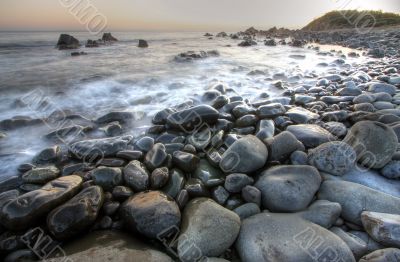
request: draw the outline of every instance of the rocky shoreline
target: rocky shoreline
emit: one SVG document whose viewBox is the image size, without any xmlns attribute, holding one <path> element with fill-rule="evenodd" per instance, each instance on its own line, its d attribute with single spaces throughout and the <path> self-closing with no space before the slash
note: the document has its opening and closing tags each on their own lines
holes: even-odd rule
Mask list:
<svg viewBox="0 0 400 262">
<path fill-rule="evenodd" d="M 204 93 L 201 104 L 192 101 L 162 110 L 153 116 L 151 127 L 138 140 L 124 133 L 135 117 L 132 112 L 114 111 L 92 120 L 73 114 L 52 117 L 52 121 L 69 124 L 44 136 L 57 144 L 38 153 L 31 162 L 20 166 L 18 175 L 0 183 L 0 256 L 6 261 L 29 261 L 52 258 L 59 261 L 194 261 L 400 261 L 400 151 L 398 146 L 400 139 L 400 63 L 398 46 L 393 54 L 393 44 L 388 36 L 398 39 L 398 33 L 385 32 L 372 37 L 385 39 L 384 50 L 385 59 L 376 59 L 358 67 L 346 66 L 346 54 L 339 54 L 338 67 L 320 76 L 315 76 L 315 85 L 303 85 L 283 90 L 281 96 L 250 101 L 231 92 L 225 84 L 217 84 Z M 271 46 L 284 43 L 271 39 L 284 33 L 292 35 L 291 46 L 301 46 L 309 42 L 342 43 L 323 35 L 303 35 L 297 38 L 292 31 L 271 32 L 264 44 Z M 258 44 L 255 35 L 266 34 L 257 30 L 250 29 L 230 36 L 246 46 Z M 18 118 L 0 122 L 3 131 L 38 123 L 33 119 Z M 217 51 L 183 53 L 175 59 L 186 61 L 220 55 Z M 101 129 L 106 138 L 83 139 L 85 133 Z M 364 38 L 368 42 L 371 35 L 362 35 L 352 39 Z M 229 37 L 221 32 L 216 37 Z"/>
</svg>

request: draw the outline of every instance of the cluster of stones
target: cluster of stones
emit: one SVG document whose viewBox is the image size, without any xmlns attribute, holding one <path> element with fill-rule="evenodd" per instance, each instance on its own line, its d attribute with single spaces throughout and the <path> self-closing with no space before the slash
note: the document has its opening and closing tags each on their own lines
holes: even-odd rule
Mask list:
<svg viewBox="0 0 400 262">
<path fill-rule="evenodd" d="M 284 92 L 281 97 L 251 101 L 230 93 L 229 88 L 222 84 L 215 85 L 202 96 L 202 104 L 187 103 L 160 111 L 152 118 L 153 125 L 141 137 L 122 136 L 124 129 L 135 118 L 131 112 L 111 112 L 91 122 L 93 128 L 101 126 L 108 137 L 74 141 L 66 146 L 61 144 L 43 150 L 33 158 L 31 163 L 20 166 L 21 175 L 0 184 L 0 252 L 6 262 L 21 259 L 38 259 L 38 254 L 27 245 L 26 234 L 37 228 L 64 246 L 69 259 L 128 260 L 134 255 L 141 261 L 204 261 L 400 261 L 400 152 L 398 148 L 400 136 L 400 60 L 389 60 L 371 63 L 360 69 L 345 69 L 338 73 L 319 78 L 314 85 L 302 85 Z M 78 125 L 46 134 L 47 139 L 56 139 L 88 128 Z M 139 238 L 145 238 L 160 244 L 161 248 L 146 244 Z"/>
</svg>

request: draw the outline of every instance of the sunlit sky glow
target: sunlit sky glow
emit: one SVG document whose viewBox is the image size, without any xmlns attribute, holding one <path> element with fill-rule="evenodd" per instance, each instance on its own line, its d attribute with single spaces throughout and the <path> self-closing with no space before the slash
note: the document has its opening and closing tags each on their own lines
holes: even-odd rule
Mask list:
<svg viewBox="0 0 400 262">
<path fill-rule="evenodd" d="M 223 30 L 228 31 L 241 30 L 251 26 L 262 29 L 266 29 L 272 26 L 295 28 L 300 28 L 304 26 L 314 18 L 332 10 L 341 9 L 378 10 L 400 13 L 400 0 L 280 0 L 276 1 L 270 0 L 91 0 L 0 0 L 0 30 L 85 30 L 85 25 L 66 8 L 62 3 L 70 3 L 80 1 L 84 4 L 88 1 L 102 14 L 107 18 L 107 30 L 115 31 L 120 30 L 140 30 L 169 31 L 187 30 L 194 31 L 214 31 Z"/>
</svg>

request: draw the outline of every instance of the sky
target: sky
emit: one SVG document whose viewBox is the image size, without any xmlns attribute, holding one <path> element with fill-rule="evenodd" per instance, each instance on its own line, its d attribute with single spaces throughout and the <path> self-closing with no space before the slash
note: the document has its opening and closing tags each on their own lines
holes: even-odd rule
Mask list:
<svg viewBox="0 0 400 262">
<path fill-rule="evenodd" d="M 251 26 L 261 29 L 267 29 L 273 26 L 285 27 L 293 29 L 301 28 L 313 19 L 318 17 L 329 11 L 339 9 L 378 10 L 400 13 L 400 0 L 394 0 L 256 0 L 0 0 L 0 30 L 68 30 L 83 31 L 89 28 L 102 29 L 112 31 L 133 31 L 138 30 L 153 31 L 228 31 L 243 30 Z"/>
</svg>

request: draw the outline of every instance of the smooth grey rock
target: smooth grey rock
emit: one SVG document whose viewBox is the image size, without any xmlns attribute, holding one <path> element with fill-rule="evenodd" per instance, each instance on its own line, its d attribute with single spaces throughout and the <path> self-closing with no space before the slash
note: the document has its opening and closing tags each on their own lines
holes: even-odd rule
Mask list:
<svg viewBox="0 0 400 262">
<path fill-rule="evenodd" d="M 8 202 L 0 211 L 0 220 L 2 225 L 11 230 L 22 230 L 34 225 L 50 211 L 71 198 L 79 191 L 82 183 L 82 178 L 75 175 L 70 175 L 72 176 L 60 177 L 48 183 L 41 188 L 22 195 Z"/>
<path fill-rule="evenodd" d="M 361 215 L 361 220 L 364 228 L 371 237 L 376 241 L 384 246 L 395 247 L 400 248 L 400 215 L 381 213 L 364 211 Z"/>
<path fill-rule="evenodd" d="M 325 129 L 317 125 L 311 124 L 302 124 L 298 125 L 292 125 L 287 127 L 286 131 L 288 131 L 292 133 L 299 141 L 303 143 L 303 145 L 309 148 L 313 148 L 318 146 L 324 143 L 337 140 L 336 139 L 331 133 L 330 133 Z"/>
<path fill-rule="evenodd" d="M 338 141 L 331 142 L 325 143 L 316 148 L 309 151 L 309 164 L 315 166 L 318 170 L 332 174 L 337 176 L 341 176 L 353 168 L 356 160 L 356 154 L 353 148 L 346 143 Z"/>
<path fill-rule="evenodd" d="M 384 177 L 391 179 L 396 179 L 400 178 L 400 161 L 391 161 L 382 168 L 380 172 Z"/>
<path fill-rule="evenodd" d="M 206 105 L 201 105 L 187 109 L 174 113 L 170 114 L 167 118 L 167 125 L 171 128 L 183 131 L 189 131 L 194 129 L 200 125 L 207 124 L 211 125 L 217 122 L 219 116 L 218 111 L 210 106 Z"/>
<path fill-rule="evenodd" d="M 393 96 L 396 92 L 396 88 L 394 85 L 383 83 L 371 83 L 369 86 L 368 91 L 374 93 L 384 92 L 389 94 Z"/>
<path fill-rule="evenodd" d="M 307 210 L 296 213 L 304 219 L 319 225 L 323 227 L 328 229 L 332 227 L 332 225 L 336 222 L 340 215 L 342 210 L 340 204 L 324 200 L 317 200 L 309 206 Z"/>
<path fill-rule="evenodd" d="M 257 116 L 261 119 L 269 118 L 273 118 L 277 116 L 283 115 L 286 111 L 285 107 L 282 104 L 278 103 L 271 103 L 271 104 L 260 106 L 257 110 Z"/>
<path fill-rule="evenodd" d="M 317 169 L 311 166 L 282 165 L 280 166 L 273 167 L 262 172 L 259 179 L 255 185 L 262 193 L 262 204 L 264 208 L 276 212 L 282 211 L 283 212 L 295 212 L 304 209 L 309 205 L 320 186 L 321 182 L 321 177 Z"/>
<path fill-rule="evenodd" d="M 120 168 L 102 167 L 98 167 L 92 171 L 92 177 L 94 181 L 95 184 L 100 186 L 106 191 L 112 191 L 112 189 L 116 186 L 122 185 L 123 181 L 123 176 Z"/>
<path fill-rule="evenodd" d="M 260 140 L 264 140 L 264 139 L 273 137 L 275 132 L 275 125 L 273 120 L 271 120 L 263 119 L 258 122 L 257 129 L 256 138 L 257 136 Z"/>
<path fill-rule="evenodd" d="M 357 225 L 362 225 L 361 220 L 361 212 L 366 211 L 380 212 L 387 213 L 400 214 L 400 198 L 394 197 L 384 193 L 375 190 L 365 186 L 350 182 L 344 181 L 335 181 L 332 180 L 328 181 L 324 181 L 318 193 L 318 199 L 327 200 L 339 203 L 342 208 L 342 212 L 341 216 L 346 220 Z"/>
<path fill-rule="evenodd" d="M 377 172 L 373 170 L 370 170 L 357 166 L 351 170 L 341 177 L 343 180 L 360 184 L 371 188 L 384 193 L 400 198 L 400 181 L 386 178 L 382 176 Z"/>
<path fill-rule="evenodd" d="M 261 206 L 261 191 L 255 187 L 254 186 L 246 185 L 242 190 L 242 197 L 246 202 L 250 203 L 254 203 L 258 205 L 259 206 Z"/>
<path fill-rule="evenodd" d="M 369 121 L 361 121 L 354 124 L 343 141 L 349 144 L 356 151 L 358 162 L 367 167 L 376 168 L 383 168 L 392 158 L 397 149 L 398 139 L 395 133 L 391 127 L 379 122 Z"/>
<path fill-rule="evenodd" d="M 158 191 L 148 191 L 139 193 L 131 197 L 123 203 L 120 209 L 120 214 L 127 228 L 128 229 L 134 232 L 138 232 L 147 237 L 153 239 L 159 239 L 163 237 L 162 235 L 167 230 L 171 229 L 171 227 L 179 227 L 181 219 L 181 214 L 178 206 L 175 201 L 163 193 Z"/>
<path fill-rule="evenodd" d="M 77 235 L 83 231 L 95 221 L 103 204 L 104 198 L 102 187 L 96 186 L 92 186 L 85 189 L 64 204 L 51 211 L 47 218 L 47 225 L 52 235 L 59 239 L 66 239 Z"/>
<path fill-rule="evenodd" d="M 260 213 L 261 211 L 258 204 L 252 203 L 246 203 L 234 209 L 233 212 L 234 212 L 239 216 L 241 220 L 243 220 L 247 218 Z"/>
<path fill-rule="evenodd" d="M 360 258 L 369 253 L 368 251 L 367 244 L 363 240 L 352 234 L 344 231 L 341 228 L 337 227 L 333 227 L 329 230 L 332 232 L 342 239 L 349 247 L 351 250 L 357 262 Z"/>
<path fill-rule="evenodd" d="M 179 151 L 177 151 L 173 153 L 172 160 L 175 165 L 182 170 L 188 173 L 194 172 L 197 168 L 200 160 L 200 158 L 190 153 Z"/>
<path fill-rule="evenodd" d="M 160 143 L 158 143 L 153 146 L 151 150 L 147 152 L 146 157 L 145 155 L 144 163 L 149 170 L 152 171 L 157 168 L 162 166 L 165 162 L 167 158 L 167 156 L 166 149 L 164 145 Z"/>
<path fill-rule="evenodd" d="M 287 111 L 285 115 L 287 115 L 294 123 L 299 124 L 306 124 L 312 120 L 315 120 L 319 118 L 319 115 L 301 107 L 296 107 Z"/>
<path fill-rule="evenodd" d="M 344 137 L 347 133 L 347 129 L 345 125 L 343 123 L 339 122 L 327 122 L 322 124 L 322 127 L 328 131 L 333 135 L 339 138 L 340 137 Z"/>
<path fill-rule="evenodd" d="M 153 171 L 150 176 L 150 187 L 153 189 L 159 189 L 163 187 L 168 181 L 169 177 L 169 171 L 167 167 L 161 167 L 163 168 L 158 168 Z"/>
<path fill-rule="evenodd" d="M 292 152 L 299 150 L 300 151 L 304 151 L 305 149 L 303 144 L 291 133 L 287 131 L 284 131 L 277 135 L 264 141 L 269 149 L 269 161 L 284 161 L 290 156 Z"/>
<path fill-rule="evenodd" d="M 98 139 L 86 140 L 73 143 L 69 145 L 69 150 L 72 154 L 78 158 L 90 163 L 95 161 L 96 159 L 106 157 L 113 156 L 120 151 L 126 150 L 128 148 L 128 144 L 132 138 L 131 136 L 125 136 L 123 137 L 115 137 L 102 139 Z"/>
<path fill-rule="evenodd" d="M 308 156 L 305 152 L 301 151 L 294 151 L 290 156 L 290 160 L 292 165 L 307 165 L 308 163 Z"/>
<path fill-rule="evenodd" d="M 198 252 L 200 257 L 205 256 L 212 257 L 220 255 L 234 243 L 239 232 L 241 223 L 239 216 L 235 213 L 219 205 L 210 199 L 204 198 L 196 198 L 189 202 L 186 206 L 183 212 L 181 231 L 181 233 L 178 239 L 178 252 L 179 258 L 183 261 L 192 261 L 193 252 Z M 195 251 L 191 248 L 189 247 L 195 247 Z"/>
<path fill-rule="evenodd" d="M 52 165 L 53 166 L 39 167 L 34 168 L 22 175 L 22 179 L 24 183 L 39 184 L 44 184 L 50 181 L 55 179 L 59 176 L 60 172 L 58 168 Z"/>
<path fill-rule="evenodd" d="M 349 248 L 339 237 L 327 230 L 317 225 L 302 219 L 293 214 L 262 213 L 243 220 L 239 236 L 236 242 L 236 247 L 242 262 L 275 261 L 289 262 L 300 261 L 305 262 L 324 261 L 344 261 L 355 262 L 352 252 Z M 316 251 L 315 244 L 318 239 L 319 246 Z"/>
<path fill-rule="evenodd" d="M 249 174 L 263 167 L 267 161 L 268 155 L 268 151 L 266 147 L 256 136 L 249 135 L 242 138 L 235 142 L 227 149 L 223 155 L 220 163 L 220 167 L 224 172 L 229 173 L 242 173 Z"/>
<path fill-rule="evenodd" d="M 225 180 L 225 184 L 224 185 L 225 189 L 232 193 L 237 193 L 241 192 L 242 188 L 243 188 L 248 185 L 250 185 L 254 183 L 254 179 L 250 177 L 245 174 L 235 173 L 228 175 Z"/>
</svg>

